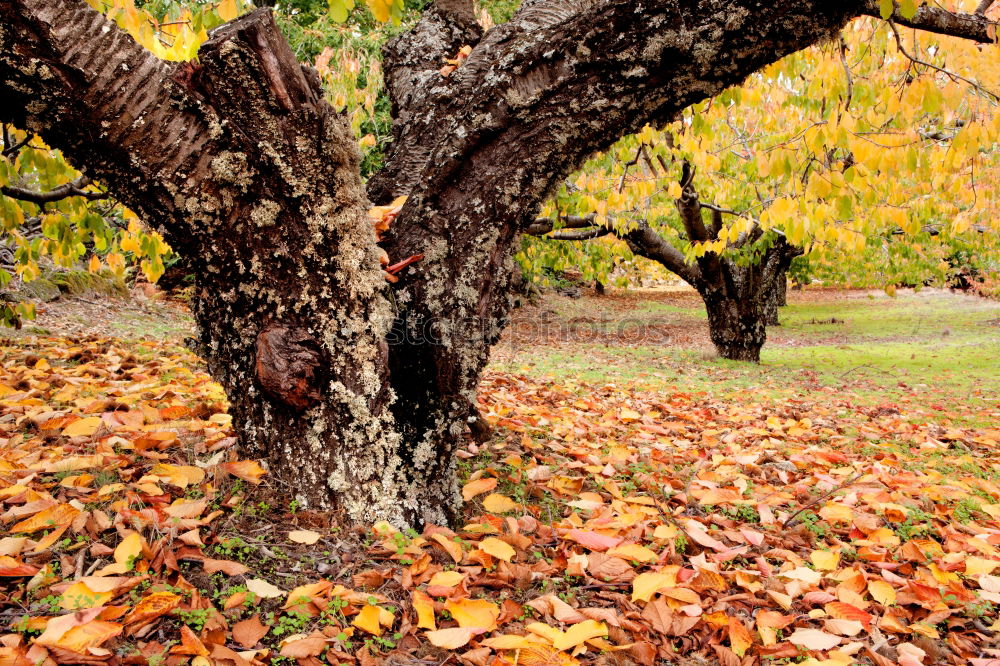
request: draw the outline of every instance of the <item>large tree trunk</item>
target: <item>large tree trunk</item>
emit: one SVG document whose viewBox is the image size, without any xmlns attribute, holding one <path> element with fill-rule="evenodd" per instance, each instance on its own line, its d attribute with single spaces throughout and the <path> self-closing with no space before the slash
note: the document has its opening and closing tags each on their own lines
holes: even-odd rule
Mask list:
<svg viewBox="0 0 1000 666">
<path fill-rule="evenodd" d="M 762 302 L 749 299 L 731 298 L 721 294 L 708 294 L 703 296 L 708 318 L 710 337 L 720 357 L 731 360 L 759 363 L 761 350 L 766 340 L 766 309 Z"/>
<path fill-rule="evenodd" d="M 40 134 L 146 220 L 156 224 L 196 274 L 194 308 L 204 360 L 228 394 L 244 452 L 267 459 L 272 477 L 304 506 L 341 511 L 350 522 L 387 519 L 399 525 L 448 521 L 460 505 L 453 459 L 470 421 L 479 375 L 506 320 L 517 235 L 532 221 L 544 197 L 592 152 L 739 82 L 754 70 L 834 33 L 850 17 L 872 9 L 869 2 L 828 3 L 822 0 L 699 2 L 612 0 L 526 0 L 513 20 L 483 35 L 472 20 L 471 0 L 441 0 L 389 50 L 385 68 L 396 120 L 392 155 L 365 191 L 359 178 L 359 154 L 345 120 L 326 104 L 315 73 L 298 65 L 267 10 L 258 10 L 216 30 L 194 63 L 160 62 L 82 0 L 2 0 L 0 9 L 0 119 Z M 424 254 L 388 292 L 367 207 L 398 194 L 410 195 L 384 246 L 393 259 Z M 464 43 L 476 46 L 465 64 L 446 78 L 437 69 Z"/>
</svg>

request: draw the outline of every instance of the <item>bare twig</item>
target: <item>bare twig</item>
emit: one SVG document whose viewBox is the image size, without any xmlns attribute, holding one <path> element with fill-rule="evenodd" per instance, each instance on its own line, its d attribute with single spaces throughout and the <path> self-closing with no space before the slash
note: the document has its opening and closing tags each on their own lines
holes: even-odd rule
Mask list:
<svg viewBox="0 0 1000 666">
<path fill-rule="evenodd" d="M 843 483 L 833 488 L 827 492 L 815 498 L 803 506 L 790 516 L 782 523 L 782 527 L 788 527 L 794 524 L 796 517 L 839 491 L 851 485 L 864 475 L 864 471 L 858 473 Z"/>
</svg>

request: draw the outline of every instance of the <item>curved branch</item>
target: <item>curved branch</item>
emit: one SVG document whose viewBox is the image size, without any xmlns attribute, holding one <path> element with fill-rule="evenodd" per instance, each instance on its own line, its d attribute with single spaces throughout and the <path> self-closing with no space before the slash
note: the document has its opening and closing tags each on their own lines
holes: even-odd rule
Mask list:
<svg viewBox="0 0 1000 666">
<path fill-rule="evenodd" d="M 0 186 L 0 194 L 19 200 L 41 205 L 76 196 L 82 197 L 88 200 L 98 200 L 108 198 L 109 194 L 105 192 L 83 190 L 92 182 L 85 175 L 75 180 L 45 192 L 40 192 L 12 186 Z"/>
<path fill-rule="evenodd" d="M 904 18 L 897 7 L 888 19 L 901 25 L 929 32 L 966 39 L 988 44 L 996 41 L 997 35 L 996 31 L 997 23 L 986 18 L 985 12 L 992 2 L 984 1 L 974 14 L 958 13 L 927 5 L 921 6 L 913 18 Z M 882 18 L 880 0 L 865 0 L 862 11 L 865 15 Z"/>
</svg>

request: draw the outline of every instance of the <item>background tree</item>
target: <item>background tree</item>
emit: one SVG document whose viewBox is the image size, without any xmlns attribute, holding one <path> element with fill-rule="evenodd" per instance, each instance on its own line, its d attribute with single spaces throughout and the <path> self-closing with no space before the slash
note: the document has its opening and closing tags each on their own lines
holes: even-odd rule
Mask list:
<svg viewBox="0 0 1000 666">
<path fill-rule="evenodd" d="M 415 27 L 389 44 L 383 68 L 394 116 L 393 141 L 384 166 L 362 186 L 358 148 L 348 122 L 325 101 L 316 72 L 300 66 L 267 10 L 252 12 L 215 30 L 198 51 L 198 61 L 175 64 L 161 60 L 80 0 L 9 0 L 0 5 L 0 90 L 9 100 L 0 119 L 43 136 L 144 219 L 155 221 L 171 246 L 189 260 L 197 277 L 193 305 L 206 364 L 227 391 L 244 448 L 268 459 L 273 475 L 289 484 L 302 506 L 339 510 L 355 522 L 386 518 L 398 524 L 449 520 L 459 503 L 453 455 L 462 440 L 481 371 L 506 319 L 517 238 L 537 218 L 540 205 L 588 156 L 650 123 L 660 124 L 787 55 L 834 35 L 853 17 L 880 13 L 878 3 L 801 0 L 724 2 L 544 1 L 525 3 L 509 22 L 484 33 L 467 1 L 435 2 Z M 924 7 L 905 21 L 925 28 L 990 43 L 994 26 L 986 18 Z M 402 195 L 409 196 L 378 247 L 368 203 L 387 204 Z M 382 251 L 394 260 L 422 256 L 390 287 L 381 266 Z M 465 46 L 469 57 L 446 76 L 439 70 Z"/>
<path fill-rule="evenodd" d="M 636 256 L 652 259 L 694 287 L 705 300 L 711 336 L 722 358 L 758 361 L 767 323 L 776 323 L 776 310 L 792 258 L 805 252 L 816 256 L 812 264 L 828 266 L 825 277 L 865 273 L 865 284 L 946 282 L 954 247 L 971 244 L 982 250 L 997 249 L 998 153 L 995 149 L 1000 122 L 995 91 L 1000 90 L 1000 69 L 976 44 L 943 35 L 906 29 L 897 22 L 925 13 L 912 5 L 892 21 L 862 20 L 847 25 L 838 36 L 787 58 L 750 77 L 744 84 L 684 111 L 682 117 L 659 132 L 649 128 L 590 161 L 562 187 L 528 234 L 544 235 L 541 241 L 526 239 L 520 260 L 529 274 L 539 267 L 575 265 L 589 278 L 605 281 L 612 262 Z M 555 241 L 586 241 L 600 249 L 555 247 Z"/>
</svg>

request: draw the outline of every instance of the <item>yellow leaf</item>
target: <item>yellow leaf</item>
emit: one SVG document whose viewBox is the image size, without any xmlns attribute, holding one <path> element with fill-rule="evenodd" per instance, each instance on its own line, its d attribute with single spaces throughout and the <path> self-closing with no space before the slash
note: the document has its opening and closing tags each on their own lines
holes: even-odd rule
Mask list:
<svg viewBox="0 0 1000 666">
<path fill-rule="evenodd" d="M 108 602 L 114 597 L 114 590 L 100 592 L 93 590 L 82 581 L 78 581 L 62 592 L 61 607 L 65 610 L 76 610 L 98 606 L 102 606 Z"/>
<path fill-rule="evenodd" d="M 200 483 L 205 477 L 205 472 L 200 467 L 181 465 L 175 465 L 162 463 L 153 466 L 149 473 L 158 477 L 170 484 L 185 489 L 188 485 Z"/>
<path fill-rule="evenodd" d="M 990 574 L 1000 565 L 1000 561 L 982 558 L 974 556 L 971 556 L 966 559 L 966 567 L 965 576 L 977 576 L 983 574 Z"/>
<path fill-rule="evenodd" d="M 469 482 L 464 486 L 462 492 L 464 501 L 469 501 L 474 497 L 485 492 L 491 491 L 496 488 L 497 483 L 497 479 L 493 477 L 477 479 Z"/>
<path fill-rule="evenodd" d="M 455 627 L 441 630 L 427 632 L 426 636 L 430 643 L 436 647 L 449 650 L 455 650 L 465 645 L 476 635 L 482 631 L 471 628 Z"/>
<path fill-rule="evenodd" d="M 414 590 L 412 594 L 413 605 L 418 617 L 417 627 L 434 631 L 436 627 L 433 601 L 427 594 L 419 590 Z"/>
<path fill-rule="evenodd" d="M 735 617 L 729 617 L 729 623 L 728 632 L 732 651 L 738 656 L 742 658 L 745 653 L 753 644 L 753 637 L 742 621 Z"/>
<path fill-rule="evenodd" d="M 431 586 L 454 587 L 460 584 L 465 577 L 465 575 L 457 571 L 440 571 L 432 576 L 432 577 L 428 583 Z"/>
<path fill-rule="evenodd" d="M 650 549 L 639 544 L 629 543 L 617 546 L 607 551 L 607 555 L 618 557 L 622 559 L 644 563 L 652 562 L 658 559 L 658 555 Z"/>
<path fill-rule="evenodd" d="M 608 632 L 607 627 L 604 623 L 593 620 L 587 620 L 572 626 L 557 639 L 553 641 L 553 645 L 556 649 L 565 650 L 581 645 L 589 639 L 600 637 L 607 636 Z"/>
<path fill-rule="evenodd" d="M 884 606 L 889 606 L 896 603 L 896 594 L 895 590 L 888 582 L 876 580 L 868 581 L 868 591 L 872 598 Z"/>
<path fill-rule="evenodd" d="M 390 12 L 392 4 L 392 0 L 366 0 L 369 7 L 377 21 L 384 22 L 388 21 L 390 17 Z"/>
<path fill-rule="evenodd" d="M 488 537 L 478 544 L 481 550 L 497 558 L 506 562 L 510 562 L 515 555 L 515 551 L 513 547 L 501 540 L 494 537 Z"/>
<path fill-rule="evenodd" d="M 625 422 L 631 422 L 639 420 L 641 418 L 641 414 L 633 410 L 625 408 L 627 409 L 622 409 L 619 413 L 619 420 Z"/>
<path fill-rule="evenodd" d="M 382 632 L 382 627 L 379 620 L 380 616 L 380 610 L 378 606 L 366 605 L 354 619 L 352 625 L 376 636 L 380 636 Z"/>
<path fill-rule="evenodd" d="M 230 21 L 237 17 L 238 11 L 235 0 L 223 0 L 218 7 L 218 15 L 225 21 Z"/>
<path fill-rule="evenodd" d="M 517 510 L 520 506 L 510 498 L 504 495 L 493 493 L 483 499 L 483 505 L 486 511 L 493 513 L 504 513 Z"/>
<path fill-rule="evenodd" d="M 445 607 L 452 615 L 461 628 L 478 628 L 493 632 L 497 627 L 497 619 L 500 614 L 500 608 L 495 604 L 486 600 L 463 599 L 456 601 L 448 601 Z"/>
<path fill-rule="evenodd" d="M 102 419 L 99 417 L 87 417 L 75 421 L 62 430 L 62 434 L 67 437 L 82 436 L 92 436 L 102 424 Z"/>
<path fill-rule="evenodd" d="M 96 255 L 92 255 L 88 263 L 88 271 L 92 273 L 96 273 L 101 270 L 102 264 L 100 260 Z"/>
<path fill-rule="evenodd" d="M 143 541 L 141 536 L 136 532 L 130 532 L 116 548 L 113 555 L 115 562 L 107 566 L 96 572 L 95 576 L 105 576 L 111 574 L 123 574 L 128 572 L 134 567 L 134 563 L 141 557 L 143 549 Z"/>
<path fill-rule="evenodd" d="M 840 559 L 840 554 L 836 552 L 818 550 L 811 553 L 810 558 L 815 568 L 822 571 L 834 571 L 838 568 Z"/>
<path fill-rule="evenodd" d="M 638 575 L 632 582 L 633 584 L 632 601 L 649 601 L 656 592 L 661 589 L 667 587 L 674 587 L 676 584 L 676 571 L 665 570 L 658 572 L 649 572 Z"/>
</svg>

